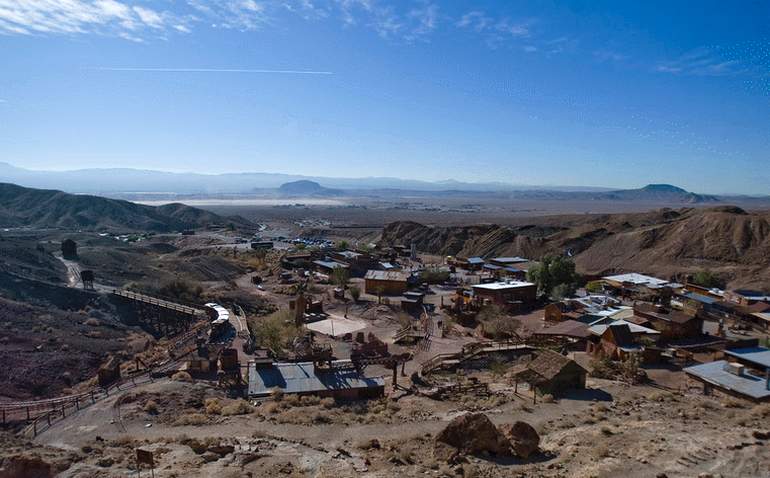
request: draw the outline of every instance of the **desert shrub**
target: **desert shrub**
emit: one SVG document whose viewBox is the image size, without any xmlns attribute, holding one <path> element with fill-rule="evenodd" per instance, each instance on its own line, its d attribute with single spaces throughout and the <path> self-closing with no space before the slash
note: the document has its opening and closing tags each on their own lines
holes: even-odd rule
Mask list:
<svg viewBox="0 0 770 478">
<path fill-rule="evenodd" d="M 554 403 L 555 401 L 554 396 L 551 394 L 545 394 L 544 396 L 543 394 L 542 401 L 544 403 Z"/>
<path fill-rule="evenodd" d="M 270 390 L 270 396 L 273 400 L 277 402 L 281 402 L 285 396 L 283 389 L 276 387 Z"/>
<path fill-rule="evenodd" d="M 301 402 L 301 398 L 299 395 L 293 394 L 289 394 L 284 397 L 283 402 L 285 406 L 290 407 L 294 407 L 299 406 Z"/>
<path fill-rule="evenodd" d="M 205 409 L 205 413 L 209 415 L 219 415 L 223 413 L 223 408 L 221 403 L 219 399 L 213 398 L 209 398 L 205 400 L 204 405 Z"/>
<path fill-rule="evenodd" d="M 143 410 L 147 413 L 152 415 L 156 415 L 159 411 L 159 407 L 157 403 L 153 400 L 148 400 L 144 405 Z"/>
<path fill-rule="evenodd" d="M 742 400 L 737 399 L 729 397 L 725 398 L 722 402 L 722 406 L 725 408 L 744 408 L 745 404 Z"/>
<path fill-rule="evenodd" d="M 187 372 L 183 371 L 179 371 L 174 374 L 171 378 L 175 381 L 186 382 L 192 382 L 193 380 L 191 375 Z"/>
<path fill-rule="evenodd" d="M 208 419 L 206 415 L 199 413 L 181 414 L 173 423 L 173 425 L 178 426 L 196 426 L 203 425 L 208 423 Z"/>
<path fill-rule="evenodd" d="M 320 397 L 319 397 L 315 395 L 306 395 L 308 396 L 304 396 L 300 397 L 300 404 L 303 406 L 311 406 L 318 405 L 320 402 Z"/>
<path fill-rule="evenodd" d="M 754 406 L 751 411 L 751 415 L 756 417 L 765 418 L 770 417 L 770 403 L 765 403 Z"/>
<path fill-rule="evenodd" d="M 268 414 L 272 414 L 276 413 L 280 410 L 281 406 L 282 405 L 278 402 L 265 402 L 260 406 L 260 410 L 265 413 Z"/>
<path fill-rule="evenodd" d="M 708 288 L 724 288 L 725 282 L 716 274 L 709 270 L 702 270 L 695 273 L 692 277 L 692 282 L 697 285 Z"/>
<path fill-rule="evenodd" d="M 330 397 L 327 397 L 320 400 L 320 405 L 326 409 L 330 409 L 334 407 L 336 403 L 334 399 Z"/>
<path fill-rule="evenodd" d="M 251 413 L 255 410 L 249 403 L 244 400 L 238 400 L 221 407 L 221 414 L 225 416 L 245 415 Z"/>
<path fill-rule="evenodd" d="M 254 340 L 258 347 L 269 349 L 275 355 L 282 355 L 284 351 L 301 332 L 295 325 L 293 315 L 289 310 L 281 310 L 266 317 L 259 318 L 249 321 L 249 327 Z"/>
<path fill-rule="evenodd" d="M 424 283 L 433 284 L 440 284 L 445 282 L 449 280 L 450 276 L 450 272 L 436 269 L 426 269 L 420 272 L 420 282 Z"/>
<path fill-rule="evenodd" d="M 100 325 L 100 321 L 94 318 L 89 318 L 83 323 L 86 325 L 95 327 Z"/>
</svg>

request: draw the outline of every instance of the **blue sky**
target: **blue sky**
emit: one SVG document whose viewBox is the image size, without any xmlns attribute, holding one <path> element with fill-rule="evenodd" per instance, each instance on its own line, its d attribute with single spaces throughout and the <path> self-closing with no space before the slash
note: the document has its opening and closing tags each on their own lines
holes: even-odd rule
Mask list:
<svg viewBox="0 0 770 478">
<path fill-rule="evenodd" d="M 0 160 L 25 168 L 58 169 L 118 166 L 178 171 L 219 172 L 258 171 L 334 176 L 392 176 L 430 180 L 499 181 L 524 184 L 636 187 L 652 182 L 670 182 L 698 192 L 770 194 L 770 2 L 479 1 L 475 2 L 348 0 L 168 0 L 133 2 L 126 0 L 0 0 Z"/>
</svg>

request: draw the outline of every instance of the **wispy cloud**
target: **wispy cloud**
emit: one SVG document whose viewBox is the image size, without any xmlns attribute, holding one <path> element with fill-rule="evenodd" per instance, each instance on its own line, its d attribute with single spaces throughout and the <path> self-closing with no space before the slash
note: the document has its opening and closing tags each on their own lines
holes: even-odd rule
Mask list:
<svg viewBox="0 0 770 478">
<path fill-rule="evenodd" d="M 0 34 L 10 35 L 15 34 L 29 35 L 34 34 L 77 34 L 92 33 L 107 34 L 137 40 L 148 30 L 161 30 L 174 23 L 181 24 L 184 20 L 175 18 L 174 14 L 141 6 L 131 6 L 117 0 L 47 0 L 43 1 L 19 0 L 0 0 Z"/>
<path fill-rule="evenodd" d="M 627 55 L 611 50 L 601 49 L 603 50 L 596 50 L 593 52 L 593 56 L 597 61 L 602 62 L 622 62 L 628 59 L 628 55 Z"/>
<path fill-rule="evenodd" d="M 334 73 L 330 71 L 306 70 L 289 70 L 267 69 L 247 69 L 225 68 L 161 68 L 139 67 L 91 67 L 86 70 L 121 72 L 138 72 L 161 73 L 236 73 L 259 74 L 277 74 L 300 75 L 333 75 Z"/>
<path fill-rule="evenodd" d="M 732 76 L 747 72 L 747 68 L 738 59 L 726 59 L 714 52 L 706 48 L 699 48 L 688 52 L 673 60 L 660 62 L 654 66 L 654 71 L 664 73 L 682 75 L 707 76 Z"/>
</svg>

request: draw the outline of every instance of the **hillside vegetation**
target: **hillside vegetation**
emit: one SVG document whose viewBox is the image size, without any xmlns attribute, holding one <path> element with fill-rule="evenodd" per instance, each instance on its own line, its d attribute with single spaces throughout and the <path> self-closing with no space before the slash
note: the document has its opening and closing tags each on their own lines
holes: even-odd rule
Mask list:
<svg viewBox="0 0 770 478">
<path fill-rule="evenodd" d="M 418 250 L 442 255 L 479 256 L 517 255 L 537 259 L 546 254 L 573 254 L 579 272 L 586 274 L 600 274 L 618 271 L 638 271 L 671 278 L 708 269 L 725 278 L 731 287 L 766 287 L 770 275 L 770 213 L 748 213 L 738 208 L 728 206 L 706 209 L 685 208 L 676 210 L 664 209 L 647 213 L 587 216 L 580 218 L 543 218 L 536 224 L 513 227 L 486 225 L 459 227 L 432 227 L 410 222 L 391 223 L 384 228 L 382 238 L 383 243 L 416 243 Z"/>
</svg>

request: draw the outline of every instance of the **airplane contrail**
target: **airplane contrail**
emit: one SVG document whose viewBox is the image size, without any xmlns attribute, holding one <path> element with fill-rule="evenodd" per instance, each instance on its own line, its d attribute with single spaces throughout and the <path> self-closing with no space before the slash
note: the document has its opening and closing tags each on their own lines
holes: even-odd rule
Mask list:
<svg viewBox="0 0 770 478">
<path fill-rule="evenodd" d="M 283 70 L 261 69 L 246 69 L 224 68 L 155 68 L 133 67 L 92 67 L 85 69 L 101 71 L 130 72 L 148 72 L 171 73 L 239 73 L 262 74 L 283 74 L 306 75 L 333 75 L 334 73 L 330 71 L 302 70 Z"/>
</svg>

